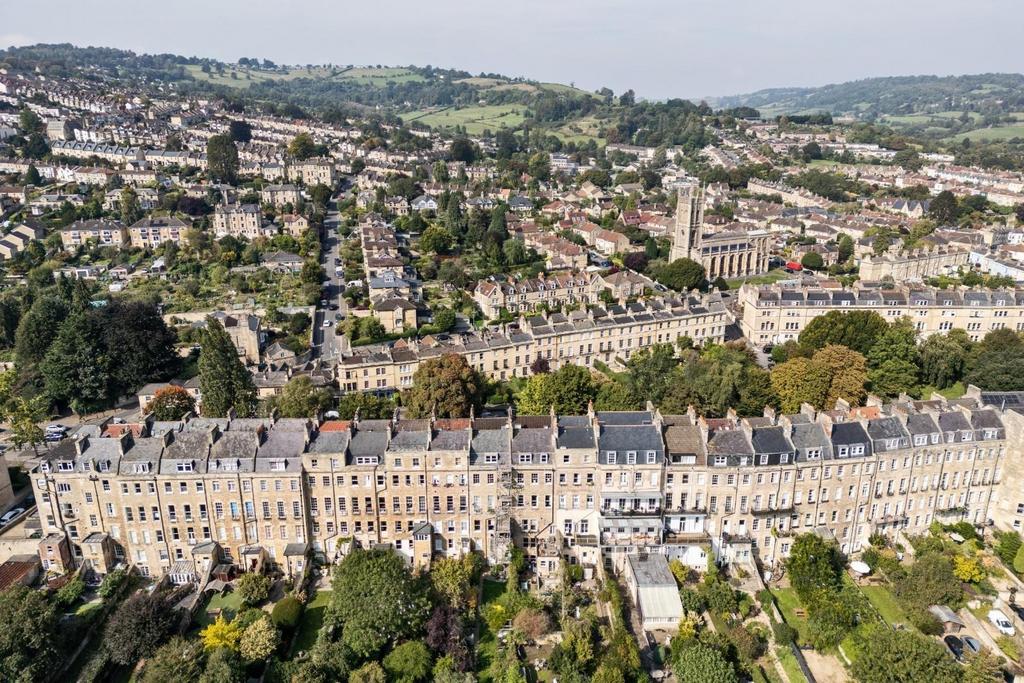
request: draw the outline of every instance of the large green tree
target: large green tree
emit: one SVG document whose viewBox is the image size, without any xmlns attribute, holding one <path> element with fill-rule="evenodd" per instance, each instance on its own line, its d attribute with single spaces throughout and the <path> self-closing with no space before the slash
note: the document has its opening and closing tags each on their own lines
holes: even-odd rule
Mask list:
<svg viewBox="0 0 1024 683">
<path fill-rule="evenodd" d="M 844 567 L 844 559 L 837 545 L 833 542 L 827 541 L 816 533 L 805 533 L 796 537 L 785 563 L 791 585 L 802 601 L 809 602 L 816 591 L 838 587 Z"/>
<path fill-rule="evenodd" d="M 891 325 L 883 332 L 867 354 L 868 376 L 872 390 L 875 394 L 885 397 L 894 397 L 902 393 L 911 393 L 919 382 L 919 351 L 917 346 L 916 333 L 908 318 Z"/>
<path fill-rule="evenodd" d="M 894 630 L 881 625 L 869 625 L 862 637 L 863 647 L 859 648 L 851 670 L 854 678 L 859 683 L 889 683 L 896 681 L 927 683 L 958 683 L 963 679 L 959 666 L 938 641 L 909 630 Z"/>
<path fill-rule="evenodd" d="M 413 386 L 403 394 L 403 402 L 407 407 L 411 418 L 429 417 L 433 412 L 437 417 L 469 417 L 471 409 L 478 409 L 482 406 L 487 384 L 486 380 L 481 374 L 471 367 L 463 356 L 456 354 L 445 354 L 438 358 L 431 359 L 421 364 L 413 376 Z"/>
<path fill-rule="evenodd" d="M 121 603 L 108 620 L 103 640 L 103 644 L 113 662 L 126 666 L 133 666 L 140 658 L 148 656 L 160 645 L 178 620 L 178 615 L 164 593 L 137 593 Z"/>
<path fill-rule="evenodd" d="M 958 213 L 958 203 L 956 198 L 951 191 L 944 190 L 931 200 L 929 206 L 929 214 L 935 221 L 941 225 L 951 225 L 956 224 Z"/>
<path fill-rule="evenodd" d="M 597 388 L 588 369 L 571 363 L 564 366 L 554 373 L 536 374 L 530 378 L 518 397 L 518 408 L 521 413 L 537 415 L 548 414 L 553 407 L 556 413 L 575 415 L 586 413 L 588 403 L 597 396 Z"/>
<path fill-rule="evenodd" d="M 356 550 L 344 558 L 334 569 L 330 608 L 343 625 L 342 640 L 358 657 L 365 659 L 378 654 L 386 645 L 418 632 L 426 619 L 430 604 L 422 581 L 412 576 L 399 556 L 393 552 L 382 550 Z"/>
<path fill-rule="evenodd" d="M 397 683 L 415 683 L 428 680 L 432 671 L 432 656 L 428 648 L 422 641 L 412 640 L 399 645 L 384 657 L 383 664 L 391 679 Z"/>
<path fill-rule="evenodd" d="M 16 332 L 15 341 L 15 359 L 20 370 L 24 372 L 31 369 L 42 360 L 53 341 L 59 333 L 62 323 L 68 315 L 69 307 L 65 301 L 56 296 L 48 295 L 36 299 L 22 318 Z"/>
<path fill-rule="evenodd" d="M 937 333 L 932 335 L 923 341 L 920 347 L 921 381 L 925 384 L 941 389 L 947 388 L 962 378 L 965 371 L 972 344 L 966 332 L 961 329 L 955 329 L 944 335 Z"/>
<path fill-rule="evenodd" d="M 657 281 L 663 285 L 680 292 L 686 292 L 697 289 L 705 289 L 707 285 L 706 272 L 702 265 L 689 258 L 680 258 L 657 269 L 654 274 Z"/>
<path fill-rule="evenodd" d="M 802 346 L 812 349 L 820 349 L 830 344 L 843 345 L 863 355 L 868 353 L 880 337 L 889 327 L 886 321 L 875 311 L 831 311 L 824 315 L 815 317 L 800 334 L 799 341 Z"/>
<path fill-rule="evenodd" d="M 229 134 L 211 136 L 207 142 L 207 165 L 209 173 L 215 181 L 233 184 L 236 180 L 239 167 L 238 149 Z"/>
<path fill-rule="evenodd" d="M 61 326 L 59 333 L 39 366 L 46 394 L 55 403 L 66 405 L 80 415 L 108 408 L 115 402 L 118 394 L 113 378 L 115 358 L 102 342 L 103 330 L 84 312 L 74 312 Z"/>
<path fill-rule="evenodd" d="M 0 593 L 0 678 L 15 683 L 30 683 L 41 680 L 46 680 L 60 660 L 55 645 L 57 638 L 57 618 L 53 607 L 42 592 L 16 584 Z"/>
<path fill-rule="evenodd" d="M 206 327 L 201 336 L 201 348 L 199 359 L 200 390 L 202 398 L 202 415 L 210 417 L 224 417 L 232 407 L 240 417 L 248 417 L 254 413 L 257 401 L 255 385 L 252 376 L 242 363 L 233 342 L 222 324 L 216 318 L 208 317 Z"/>
<path fill-rule="evenodd" d="M 161 647 L 147 661 L 141 677 L 141 683 L 178 683 L 184 681 L 194 681 L 199 680 L 203 673 L 202 644 L 197 641 L 176 637 Z"/>
<path fill-rule="evenodd" d="M 629 384 L 633 391 L 645 401 L 651 401 L 656 405 L 660 403 L 669 390 L 673 381 L 673 372 L 681 361 L 675 354 L 675 350 L 672 344 L 664 343 L 641 349 L 632 354 L 627 363 L 627 367 L 629 371 Z"/>
<path fill-rule="evenodd" d="M 295 418 L 310 418 L 325 410 L 329 410 L 333 405 L 334 399 L 329 389 L 322 387 L 316 387 L 310 377 L 306 375 L 300 375 L 290 379 L 286 384 L 280 395 L 274 397 L 268 401 L 268 408 L 277 410 L 280 417 Z"/>
<path fill-rule="evenodd" d="M 970 368 L 965 377 L 965 381 L 986 390 L 995 391 L 1017 391 L 1024 390 L 1024 342 L 1018 333 L 1008 329 L 990 331 L 982 341 L 977 344 L 971 355 Z"/>
</svg>

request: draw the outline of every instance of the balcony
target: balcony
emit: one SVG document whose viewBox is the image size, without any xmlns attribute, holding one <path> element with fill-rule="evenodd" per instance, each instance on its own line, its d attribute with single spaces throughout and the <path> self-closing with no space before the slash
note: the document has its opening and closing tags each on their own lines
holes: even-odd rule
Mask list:
<svg viewBox="0 0 1024 683">
<path fill-rule="evenodd" d="M 781 514 L 787 514 L 793 512 L 794 508 L 792 504 L 787 503 L 781 506 L 762 508 L 754 508 L 751 513 L 755 516 L 771 516 Z"/>
<path fill-rule="evenodd" d="M 669 544 L 686 544 L 703 543 L 709 541 L 710 537 L 708 533 L 704 531 L 684 532 L 680 532 L 666 531 L 664 535 L 664 543 Z"/>
<path fill-rule="evenodd" d="M 655 508 L 629 508 L 625 509 L 611 508 L 601 508 L 601 515 L 605 517 L 656 517 L 662 515 L 662 508 L 659 507 Z"/>
</svg>

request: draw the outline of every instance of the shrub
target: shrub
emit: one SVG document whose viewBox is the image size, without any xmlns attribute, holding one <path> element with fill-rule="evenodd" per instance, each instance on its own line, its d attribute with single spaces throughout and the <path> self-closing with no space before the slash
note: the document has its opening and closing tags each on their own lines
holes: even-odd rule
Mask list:
<svg viewBox="0 0 1024 683">
<path fill-rule="evenodd" d="M 118 569 L 111 572 L 105 576 L 97 592 L 101 598 L 106 599 L 117 592 L 129 575 L 122 569 Z"/>
<path fill-rule="evenodd" d="M 84 582 L 80 576 L 75 576 L 57 591 L 54 598 L 58 605 L 65 609 L 70 607 L 76 603 L 81 597 L 85 590 L 85 586 Z"/>
<path fill-rule="evenodd" d="M 243 603 L 249 606 L 254 606 L 259 604 L 266 600 L 269 595 L 271 584 L 269 577 L 255 573 L 246 573 L 237 582 L 236 589 L 240 596 Z"/>
<path fill-rule="evenodd" d="M 862 554 L 861 559 L 873 570 L 877 569 L 881 555 L 874 547 L 865 550 Z"/>
<path fill-rule="evenodd" d="M 913 610 L 909 613 L 909 619 L 912 625 L 925 635 L 940 635 L 944 632 L 944 628 L 942 624 L 934 615 L 927 611 L 917 609 Z"/>
<path fill-rule="evenodd" d="M 769 589 L 763 589 L 758 592 L 756 596 L 759 603 L 764 610 L 768 610 L 770 605 L 775 605 L 775 600 L 774 596 Z"/>
<path fill-rule="evenodd" d="M 869 541 L 870 545 L 876 548 L 882 548 L 888 546 L 888 540 L 886 536 L 882 534 L 878 533 L 872 533 L 869 537 Z"/>
<path fill-rule="evenodd" d="M 296 598 L 292 596 L 286 596 L 275 605 L 271 613 L 271 618 L 275 626 L 281 629 L 290 631 L 297 626 L 302 614 L 303 607 L 301 602 Z"/>
<path fill-rule="evenodd" d="M 794 628 L 783 622 L 778 622 L 772 621 L 772 628 L 773 636 L 777 644 L 787 646 L 795 641 L 797 636 L 797 632 Z"/>
</svg>

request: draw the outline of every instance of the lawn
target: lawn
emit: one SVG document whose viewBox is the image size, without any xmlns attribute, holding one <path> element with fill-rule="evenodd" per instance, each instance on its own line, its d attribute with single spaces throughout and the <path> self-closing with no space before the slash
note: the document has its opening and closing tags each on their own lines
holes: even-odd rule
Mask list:
<svg viewBox="0 0 1024 683">
<path fill-rule="evenodd" d="M 861 590 L 887 623 L 893 625 L 898 623 L 912 628 L 908 617 L 887 587 L 882 585 L 874 585 L 870 586 L 860 586 Z"/>
<path fill-rule="evenodd" d="M 933 392 L 937 392 L 948 399 L 956 399 L 962 397 L 966 391 L 966 388 L 962 382 L 958 382 L 944 389 L 940 389 L 930 386 L 924 386 L 921 390 L 921 398 L 927 400 Z"/>
<path fill-rule="evenodd" d="M 773 284 L 782 280 L 791 279 L 796 276 L 792 273 L 787 273 L 783 268 L 776 268 L 762 275 L 740 278 L 733 278 L 726 281 L 730 289 L 737 289 L 744 284 L 762 285 L 767 284 Z"/>
<path fill-rule="evenodd" d="M 507 127 L 514 127 L 522 123 L 527 106 L 520 104 L 506 104 L 504 105 L 477 105 L 458 108 L 450 108 L 422 110 L 405 114 L 401 117 L 407 123 L 415 121 L 431 127 L 448 128 L 459 126 L 465 127 L 467 133 L 477 135 L 486 130 L 495 130 Z"/>
<path fill-rule="evenodd" d="M 316 641 L 318 633 L 322 625 L 332 595 L 331 591 L 318 591 L 314 597 L 307 604 L 303 613 L 293 647 L 293 652 L 308 651 L 312 648 Z"/>
<path fill-rule="evenodd" d="M 211 597 L 209 601 L 199 612 L 196 616 L 195 623 L 201 629 L 213 621 L 208 614 L 210 610 L 220 609 L 222 614 L 229 619 L 233 618 L 242 607 L 242 599 L 240 594 L 236 591 L 216 593 Z"/>
<path fill-rule="evenodd" d="M 790 683 L 806 683 L 806 679 L 801 670 L 795 656 L 789 647 L 777 647 L 776 654 L 782 666 L 784 672 Z"/>
<path fill-rule="evenodd" d="M 776 588 L 771 590 L 776 598 L 778 607 L 782 613 L 787 624 L 794 628 L 798 633 L 798 642 L 803 643 L 807 642 L 808 637 L 807 632 L 807 619 L 796 616 L 796 610 L 803 609 L 801 604 L 793 588 Z"/>
<path fill-rule="evenodd" d="M 207 73 L 202 72 L 200 65 L 186 65 L 187 72 L 196 79 L 210 82 L 217 85 L 238 88 L 248 88 L 251 84 L 268 81 L 291 80 L 302 78 L 325 78 L 330 76 L 334 71 L 318 67 L 308 70 L 304 68 L 285 71 L 274 71 L 254 70 L 243 67 L 233 67 L 225 65 L 224 74 L 219 74 L 214 71 Z M 231 72 L 236 72 L 237 78 L 231 78 Z"/>
<path fill-rule="evenodd" d="M 481 618 L 480 625 L 480 636 L 477 651 L 477 674 L 479 683 L 490 683 L 491 679 L 489 669 L 497 651 L 496 635 L 490 631 L 486 623 Z M 487 605 L 495 601 L 503 595 L 506 589 L 506 583 L 499 581 L 494 581 L 485 579 L 482 583 L 482 594 L 480 604 L 481 615 Z"/>
</svg>

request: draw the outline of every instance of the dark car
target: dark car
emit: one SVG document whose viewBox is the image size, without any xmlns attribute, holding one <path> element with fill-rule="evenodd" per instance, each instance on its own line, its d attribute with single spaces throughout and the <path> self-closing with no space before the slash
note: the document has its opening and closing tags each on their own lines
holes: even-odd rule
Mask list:
<svg viewBox="0 0 1024 683">
<path fill-rule="evenodd" d="M 982 651 L 982 646 L 980 642 L 976 639 L 972 637 L 968 636 L 964 636 L 962 639 L 966 650 L 974 654 L 978 654 Z"/>
<path fill-rule="evenodd" d="M 952 635 L 947 635 L 942 639 L 946 646 L 956 659 L 961 659 L 964 649 L 963 642 L 959 637 Z"/>
</svg>

